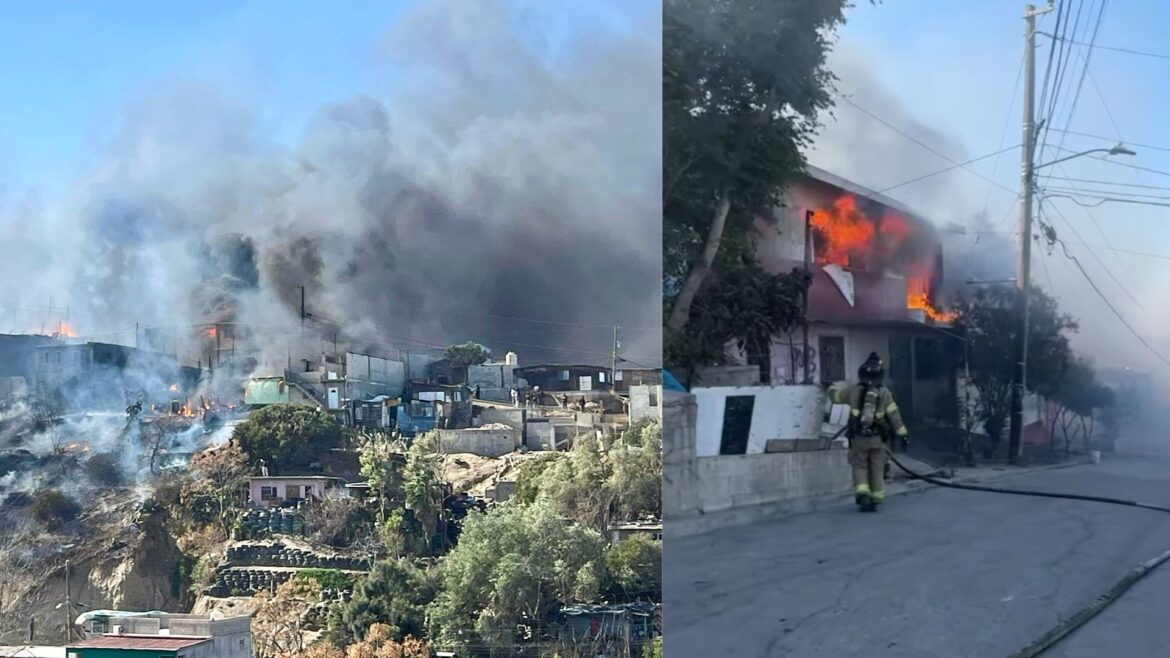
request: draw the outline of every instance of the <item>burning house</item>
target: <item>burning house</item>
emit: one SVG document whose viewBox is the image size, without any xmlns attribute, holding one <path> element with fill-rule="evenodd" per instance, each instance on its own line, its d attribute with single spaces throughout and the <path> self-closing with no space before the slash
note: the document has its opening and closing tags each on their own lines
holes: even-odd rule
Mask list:
<svg viewBox="0 0 1170 658">
<path fill-rule="evenodd" d="M 806 177 L 789 187 L 789 205 L 777 210 L 778 230 L 764 230 L 757 254 L 763 267 L 778 274 L 808 265 L 812 279 L 808 297 L 808 338 L 799 330 L 773 341 L 769 374 L 774 383 L 827 383 L 850 379 L 870 352 L 877 352 L 887 363 L 887 378 L 903 412 L 909 419 L 948 417 L 957 395 L 956 371 L 962 358 L 962 340 L 945 329 L 955 318 L 942 296 L 943 254 L 936 227 L 899 202 L 810 166 Z"/>
<path fill-rule="evenodd" d="M 198 386 L 201 375 L 199 368 L 181 367 L 173 356 L 116 344 L 94 342 L 49 344 L 35 348 L 35 388 L 39 396 L 57 397 L 68 407 L 121 410 L 133 402 L 170 404 Z"/>
</svg>

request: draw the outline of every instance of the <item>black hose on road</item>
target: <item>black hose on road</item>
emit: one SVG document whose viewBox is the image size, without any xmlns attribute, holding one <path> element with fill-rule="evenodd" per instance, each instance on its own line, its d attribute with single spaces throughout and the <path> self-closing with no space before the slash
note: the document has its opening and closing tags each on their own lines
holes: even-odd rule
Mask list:
<svg viewBox="0 0 1170 658">
<path fill-rule="evenodd" d="M 1008 658 L 1034 658 L 1054 646 L 1061 640 L 1082 626 L 1116 600 L 1134 584 L 1158 566 L 1170 559 L 1170 549 L 1161 554 L 1145 561 L 1129 572 L 1099 597 L 1025 647 L 1011 654 Z M 1170 513 L 1170 507 L 1106 497 L 981 486 L 949 482 L 914 472 L 899 462 L 887 448 L 888 456 L 895 465 L 911 477 L 940 487 L 1014 495 L 1075 500 L 1127 506 Z"/>
</svg>

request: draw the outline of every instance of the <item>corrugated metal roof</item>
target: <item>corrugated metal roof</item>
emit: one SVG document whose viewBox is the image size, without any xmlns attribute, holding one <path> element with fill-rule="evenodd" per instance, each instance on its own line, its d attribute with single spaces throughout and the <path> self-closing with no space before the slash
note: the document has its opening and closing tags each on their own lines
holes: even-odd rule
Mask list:
<svg viewBox="0 0 1170 658">
<path fill-rule="evenodd" d="M 120 635 L 101 635 L 76 644 L 70 645 L 67 649 L 86 648 L 107 648 L 141 650 L 153 650 L 172 651 L 197 645 L 210 641 L 210 638 L 202 637 L 195 637 Z"/>
</svg>

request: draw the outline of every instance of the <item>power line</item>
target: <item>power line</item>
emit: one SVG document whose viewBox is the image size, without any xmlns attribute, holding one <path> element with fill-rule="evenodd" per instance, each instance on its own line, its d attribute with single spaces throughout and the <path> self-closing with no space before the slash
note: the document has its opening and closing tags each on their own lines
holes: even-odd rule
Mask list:
<svg viewBox="0 0 1170 658">
<path fill-rule="evenodd" d="M 1016 98 L 1019 92 L 1022 75 L 1026 58 L 1026 53 L 1022 53 L 1017 71 L 1017 76 L 1012 87 L 1012 93 L 1005 117 L 998 146 L 1002 149 L 1011 120 Z M 988 185 L 987 191 L 985 197 L 985 203 L 980 215 L 985 217 L 988 211 L 990 204 L 991 194 L 993 190 L 993 185 Z M 993 165 L 991 176 L 993 180 L 997 173 L 1000 160 L 998 156 L 1000 150 Z"/>
<path fill-rule="evenodd" d="M 1089 252 L 1106 273 L 1123 292 L 1142 310 L 1146 310 L 1142 304 L 1114 274 L 1092 248 L 1088 248 Z M 1083 238 L 1069 220 L 1054 206 L 1049 205 L 1057 215 L 1073 233 L 1078 240 L 1084 242 Z"/>
<path fill-rule="evenodd" d="M 582 328 L 594 328 L 611 330 L 616 326 L 622 329 L 632 330 L 661 331 L 661 326 L 655 327 L 630 326 L 618 324 L 588 324 L 515 317 L 487 314 L 478 314 L 455 311 L 449 311 L 449 313 L 466 317 L 477 317 L 527 323 L 555 326 Z"/>
<path fill-rule="evenodd" d="M 1101 0 L 1096 22 L 1089 42 L 1088 51 L 1082 58 L 1083 64 L 1077 86 L 1072 99 L 1068 116 L 1065 126 L 1067 128 L 1071 126 L 1082 90 L 1084 82 L 1088 74 L 1093 48 L 1093 44 L 1095 44 L 1108 2 L 1108 0 Z M 1063 146 L 1067 133 L 1062 135 L 1060 146 Z"/>
<path fill-rule="evenodd" d="M 1112 196 L 1118 196 L 1143 199 L 1148 199 L 1170 201 L 1170 196 L 1149 194 L 1120 190 L 1083 189 L 1079 188 L 1056 186 L 1051 186 L 1043 189 L 1066 194 L 1075 194 L 1083 196 L 1091 196 L 1101 198 Z"/>
<path fill-rule="evenodd" d="M 1078 178 L 1074 178 L 1063 176 L 1049 176 L 1050 180 L 1074 182 L 1124 187 L 1170 191 L 1170 186 L 1164 186 L 1118 182 L 1093 179 Z"/>
<path fill-rule="evenodd" d="M 1131 164 L 1109 159 L 1109 158 L 1090 155 L 1084 156 L 1090 159 L 1108 163 L 1113 165 L 1157 174 L 1170 177 L 1170 172 L 1155 169 Z M 1077 153 L 1077 151 L 1061 147 L 1057 147 L 1058 150 L 1069 153 Z"/>
<path fill-rule="evenodd" d="M 1166 152 L 1170 152 L 1170 147 L 1161 146 L 1127 141 L 1120 137 L 1120 131 L 1118 138 L 1112 138 L 1101 135 L 1066 129 L 1053 128 L 1054 131 L 1066 133 L 1072 135 L 1096 139 L 1112 143 L 1117 141 L 1121 141 L 1129 145 L 1145 149 L 1156 150 Z"/>
<path fill-rule="evenodd" d="M 1069 39 L 1059 39 L 1074 45 L 1083 46 L 1091 46 L 1096 49 L 1101 50 L 1117 52 L 1168 60 L 1170 60 L 1170 55 L 1165 54 L 1118 47 L 1099 45 L 1101 44 L 1091 44 Z"/>
<path fill-rule="evenodd" d="M 946 168 L 928 173 L 879 190 L 878 193 L 885 193 L 891 190 L 948 172 L 1001 154 L 1005 152 L 1019 148 L 1020 144 L 1016 144 L 1009 147 L 999 149 L 1000 150 L 959 163 L 954 164 Z"/>
<path fill-rule="evenodd" d="M 928 151 L 958 167 L 1014 195 L 1017 192 L 969 168 L 918 139 L 866 109 L 844 95 L 838 95 L 839 98 L 881 124 L 901 135 L 908 140 L 918 145 Z"/>
<path fill-rule="evenodd" d="M 1078 259 L 1070 253 L 1062 240 L 1056 236 L 1053 229 L 1051 241 L 1061 244 L 1065 256 L 1075 264 L 1077 268 L 1092 288 L 1123 325 L 1137 340 L 1164 363 L 1170 366 L 1170 361 L 1151 346 L 1129 323 L 1113 305 L 1109 299 L 1100 289 L 1083 267 Z"/>
</svg>

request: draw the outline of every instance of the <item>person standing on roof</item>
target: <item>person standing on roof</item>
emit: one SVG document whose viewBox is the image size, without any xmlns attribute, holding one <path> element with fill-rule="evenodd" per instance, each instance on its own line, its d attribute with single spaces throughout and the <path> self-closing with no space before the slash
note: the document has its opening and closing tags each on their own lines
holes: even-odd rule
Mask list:
<svg viewBox="0 0 1170 658">
<path fill-rule="evenodd" d="M 877 353 L 871 353 L 858 370 L 859 383 L 847 386 L 833 385 L 829 390 L 830 400 L 835 404 L 846 404 L 849 408 L 849 419 L 846 432 L 849 442 L 849 461 L 852 467 L 856 503 L 862 512 L 873 512 L 883 502 L 885 493 L 884 484 L 887 455 L 887 445 L 896 435 L 905 447 L 908 443 L 908 432 L 892 394 L 884 384 L 884 365 Z"/>
</svg>

